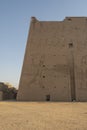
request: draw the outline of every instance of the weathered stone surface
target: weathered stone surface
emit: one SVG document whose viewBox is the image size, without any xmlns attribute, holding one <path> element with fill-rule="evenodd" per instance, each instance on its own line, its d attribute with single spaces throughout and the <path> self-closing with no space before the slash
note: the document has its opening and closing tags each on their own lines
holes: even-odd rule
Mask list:
<svg viewBox="0 0 87 130">
<path fill-rule="evenodd" d="M 3 99 L 3 93 L 4 92 L 0 91 L 0 101 L 4 100 Z"/>
<path fill-rule="evenodd" d="M 16 99 L 17 92 L 16 88 L 13 87 L 8 85 L 8 84 L 1 82 L 0 83 L 0 101 L 3 100 Z"/>
<path fill-rule="evenodd" d="M 21 77 L 20 79 L 19 92 L 18 90 L 17 100 L 24 101 L 44 101 L 48 100 L 55 101 L 74 101 L 72 100 L 81 101 L 87 101 L 87 18 L 85 17 L 67 17 L 62 21 L 38 21 L 36 18 L 32 17 L 30 28 L 29 36 L 28 37 L 25 55 L 24 60 Z"/>
</svg>

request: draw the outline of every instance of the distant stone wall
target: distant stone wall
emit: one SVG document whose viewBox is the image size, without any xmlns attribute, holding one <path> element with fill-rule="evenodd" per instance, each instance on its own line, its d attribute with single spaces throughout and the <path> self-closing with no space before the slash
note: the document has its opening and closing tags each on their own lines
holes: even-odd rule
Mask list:
<svg viewBox="0 0 87 130">
<path fill-rule="evenodd" d="M 2 82 L 0 82 L 0 91 L 1 95 L 0 99 L 3 100 L 16 99 L 17 92 L 16 88 L 12 87 L 13 86 L 10 87 L 4 83 Z"/>
<path fill-rule="evenodd" d="M 3 93 L 4 92 L 0 91 L 0 101 L 4 100 L 3 99 Z"/>
</svg>

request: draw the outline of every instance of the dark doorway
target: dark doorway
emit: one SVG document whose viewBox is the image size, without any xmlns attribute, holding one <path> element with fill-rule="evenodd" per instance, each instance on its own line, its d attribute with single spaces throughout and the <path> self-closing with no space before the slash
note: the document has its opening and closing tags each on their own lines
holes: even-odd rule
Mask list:
<svg viewBox="0 0 87 130">
<path fill-rule="evenodd" d="M 46 95 L 46 101 L 50 101 L 50 95 Z"/>
</svg>

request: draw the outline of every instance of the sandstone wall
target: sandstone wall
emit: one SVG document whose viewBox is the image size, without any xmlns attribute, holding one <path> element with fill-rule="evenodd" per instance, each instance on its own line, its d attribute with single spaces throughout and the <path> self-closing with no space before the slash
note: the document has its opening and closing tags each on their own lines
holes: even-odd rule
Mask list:
<svg viewBox="0 0 87 130">
<path fill-rule="evenodd" d="M 17 100 L 30 101 L 44 101 L 48 100 L 55 101 L 74 101 L 72 100 L 81 101 L 87 101 L 87 18 L 83 17 L 68 17 L 63 20 L 65 21 L 39 21 L 35 18 L 33 17 L 31 21 L 30 29 L 26 48 L 23 66 L 22 71 L 17 99 Z"/>
</svg>

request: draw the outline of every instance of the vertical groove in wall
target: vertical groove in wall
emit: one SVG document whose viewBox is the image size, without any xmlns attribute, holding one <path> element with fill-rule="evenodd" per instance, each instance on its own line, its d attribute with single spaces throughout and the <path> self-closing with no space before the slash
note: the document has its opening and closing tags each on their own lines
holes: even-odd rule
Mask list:
<svg viewBox="0 0 87 130">
<path fill-rule="evenodd" d="M 75 78 L 74 65 L 74 58 L 73 47 L 73 43 L 69 43 L 72 45 L 69 45 L 69 65 L 70 75 L 70 79 L 71 93 L 71 98 L 72 102 L 74 100 L 76 100 L 76 96 L 75 87 Z"/>
</svg>

